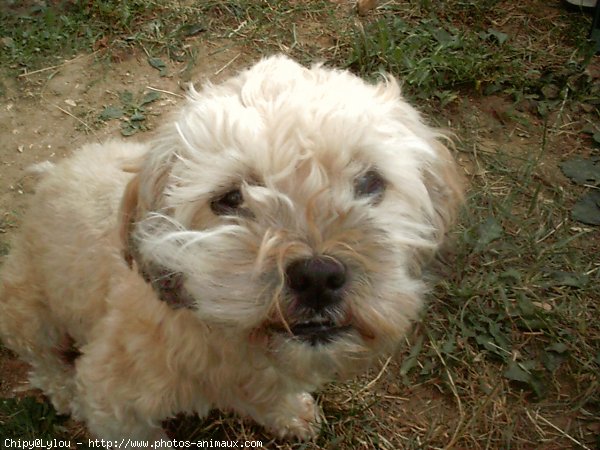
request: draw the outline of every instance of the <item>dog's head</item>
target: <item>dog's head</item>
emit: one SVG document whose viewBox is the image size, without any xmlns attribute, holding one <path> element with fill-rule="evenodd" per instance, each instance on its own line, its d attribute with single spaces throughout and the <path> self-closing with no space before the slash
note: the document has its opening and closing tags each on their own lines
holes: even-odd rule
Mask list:
<svg viewBox="0 0 600 450">
<path fill-rule="evenodd" d="M 393 348 L 419 310 L 424 287 L 420 271 L 442 241 L 448 225 L 452 222 L 460 197 L 460 184 L 453 159 L 443 143 L 443 136 L 423 123 L 419 114 L 402 99 L 396 80 L 389 77 L 374 86 L 349 73 L 318 66 L 305 68 L 285 57 L 270 57 L 221 85 L 207 85 L 199 92 L 193 91 L 177 119 L 156 141 L 138 175 L 131 181 L 123 202 L 124 238 L 143 275 L 154 285 L 162 299 L 176 306 L 191 307 L 202 321 L 223 330 L 223 336 L 235 335 L 292 364 L 299 361 L 337 366 Z"/>
</svg>

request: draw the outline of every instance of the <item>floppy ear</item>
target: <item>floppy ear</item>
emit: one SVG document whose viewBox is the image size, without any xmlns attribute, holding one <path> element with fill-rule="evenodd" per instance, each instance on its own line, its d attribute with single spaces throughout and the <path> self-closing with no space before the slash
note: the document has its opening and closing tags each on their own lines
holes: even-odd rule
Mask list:
<svg viewBox="0 0 600 450">
<path fill-rule="evenodd" d="M 446 143 L 452 148 L 451 134 L 429 127 L 423 120 L 420 113 L 404 101 L 398 81 L 392 75 L 384 74 L 384 80 L 376 85 L 377 93 L 382 99 L 393 102 L 398 106 L 396 110 L 404 126 L 409 128 L 417 136 L 425 138 L 436 154 L 424 170 L 424 181 L 434 208 L 433 225 L 436 231 L 435 236 L 438 243 L 443 242 L 446 233 L 456 219 L 459 207 L 463 203 L 464 179 L 458 170 L 458 166 Z"/>
<path fill-rule="evenodd" d="M 433 204 L 435 212 L 433 220 L 433 224 L 436 230 L 436 237 L 439 244 L 443 241 L 448 230 L 456 221 L 459 209 L 464 199 L 464 194 L 465 182 L 458 169 L 458 165 L 450 151 L 443 143 L 436 139 L 432 146 L 436 152 L 438 157 L 436 161 L 429 167 L 425 175 L 426 186 Z"/>
<path fill-rule="evenodd" d="M 130 181 L 126 187 L 121 201 L 119 217 L 119 237 L 122 244 L 123 251 L 123 256 L 128 265 L 132 267 L 134 257 L 133 252 L 133 243 L 131 240 L 131 234 L 134 223 L 139 216 L 139 201 L 140 175 L 136 174 Z"/>
<path fill-rule="evenodd" d="M 154 145 L 140 160 L 123 170 L 135 174 L 125 188 L 120 205 L 119 222 L 119 235 L 123 250 L 123 256 L 130 268 L 136 256 L 135 243 L 132 238 L 134 227 L 137 221 L 141 220 L 146 212 L 159 210 L 163 207 L 164 192 L 175 158 L 170 145 L 172 141 L 166 138 Z"/>
<path fill-rule="evenodd" d="M 133 175 L 123 191 L 118 216 L 118 237 L 121 243 L 122 256 L 129 268 L 137 272 L 155 291 L 159 299 L 165 302 L 172 308 L 193 308 L 195 304 L 193 298 L 189 296 L 184 287 L 184 274 L 175 272 L 161 265 L 152 255 L 144 254 L 142 240 L 149 233 L 157 232 L 152 228 L 156 222 L 152 222 L 153 214 L 157 217 L 166 216 L 170 213 L 167 191 L 174 165 L 182 159 L 181 154 L 194 149 L 180 132 L 178 126 L 174 123 L 148 145 L 146 151 L 129 162 L 122 170 Z M 161 217 L 169 221 L 168 217 Z"/>
<path fill-rule="evenodd" d="M 133 270 L 136 261 L 136 269 L 145 281 L 149 283 L 155 291 L 159 299 L 165 302 L 172 308 L 194 308 L 194 300 L 183 290 L 183 275 L 179 273 L 174 273 L 148 261 L 141 260 L 133 238 L 134 229 L 136 222 L 142 219 L 145 213 L 153 208 L 157 210 L 161 208 L 161 201 L 171 166 L 168 158 L 147 161 L 140 171 L 136 173 L 127 185 L 124 191 L 120 206 L 119 219 L 119 237 L 122 244 L 122 255 L 128 266 Z"/>
</svg>

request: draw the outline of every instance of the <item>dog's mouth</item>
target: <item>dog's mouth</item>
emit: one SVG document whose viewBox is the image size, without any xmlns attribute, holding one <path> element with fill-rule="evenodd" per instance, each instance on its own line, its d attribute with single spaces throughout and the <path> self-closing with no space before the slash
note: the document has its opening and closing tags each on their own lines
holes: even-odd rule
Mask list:
<svg viewBox="0 0 600 450">
<path fill-rule="evenodd" d="M 343 334 L 351 329 L 351 325 L 340 325 L 329 319 L 321 318 L 315 318 L 290 324 L 286 327 L 278 327 L 274 329 L 279 333 L 289 335 L 291 333 L 293 339 L 315 346 L 321 344 L 327 344 L 332 342 Z"/>
</svg>

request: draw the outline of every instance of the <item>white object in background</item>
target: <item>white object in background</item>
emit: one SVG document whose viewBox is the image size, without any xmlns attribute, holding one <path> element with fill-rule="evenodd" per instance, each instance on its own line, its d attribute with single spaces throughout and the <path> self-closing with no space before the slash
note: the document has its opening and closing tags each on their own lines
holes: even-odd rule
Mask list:
<svg viewBox="0 0 600 450">
<path fill-rule="evenodd" d="M 597 0 L 566 0 L 569 4 L 580 7 L 583 7 L 592 8 L 596 6 Z"/>
</svg>

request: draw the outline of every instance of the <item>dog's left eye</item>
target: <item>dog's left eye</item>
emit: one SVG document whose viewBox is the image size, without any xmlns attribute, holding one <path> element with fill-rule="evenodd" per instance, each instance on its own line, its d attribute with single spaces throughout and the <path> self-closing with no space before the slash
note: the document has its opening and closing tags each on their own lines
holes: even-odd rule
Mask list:
<svg viewBox="0 0 600 450">
<path fill-rule="evenodd" d="M 377 171 L 372 169 L 357 177 L 354 183 L 354 191 L 356 196 L 361 197 L 372 197 L 374 202 L 379 202 L 382 198 L 386 188 L 386 183 L 382 176 Z"/>
<path fill-rule="evenodd" d="M 240 189 L 234 189 L 211 201 L 211 210 L 217 215 L 221 215 L 232 214 L 236 213 L 243 203 L 243 197 L 242 193 Z"/>
</svg>

